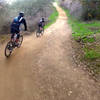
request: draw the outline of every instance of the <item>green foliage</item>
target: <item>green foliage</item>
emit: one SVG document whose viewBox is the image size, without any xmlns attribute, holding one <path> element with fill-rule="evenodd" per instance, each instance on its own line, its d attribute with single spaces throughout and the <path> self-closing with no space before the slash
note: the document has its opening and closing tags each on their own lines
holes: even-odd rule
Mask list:
<svg viewBox="0 0 100 100">
<path fill-rule="evenodd" d="M 84 49 L 85 53 L 85 57 L 84 55 L 85 59 L 89 59 L 92 60 L 100 58 L 100 53 L 95 51 L 96 50 L 91 49 L 93 50 L 90 50 L 86 48 Z"/>
<path fill-rule="evenodd" d="M 72 36 L 76 39 L 75 40 L 81 39 L 84 44 L 84 46 L 82 46 L 81 50 L 85 53 L 83 54 L 78 54 L 82 56 L 79 58 L 83 60 L 81 61 L 85 61 L 88 66 L 89 69 L 93 72 L 95 73 L 93 74 L 97 76 L 100 75 L 100 47 L 98 43 L 97 40 L 95 40 L 95 38 L 93 36 L 94 33 L 100 33 L 100 27 L 99 29 L 100 25 L 100 21 L 94 20 L 90 22 L 84 22 L 76 19 L 70 15 L 69 11 L 64 9 L 68 17 L 68 23 L 71 25 L 73 32 Z M 97 42 L 97 44 L 95 44 L 96 42 Z M 100 38 L 99 36 L 98 38 Z M 79 46 L 81 46 L 80 44 Z"/>
<path fill-rule="evenodd" d="M 70 15 L 69 11 L 64 9 L 69 19 L 68 22 L 71 26 L 73 31 L 73 33 L 76 33 L 71 35 L 76 38 L 80 37 L 81 38 L 82 38 L 86 36 L 93 35 L 95 33 L 99 33 L 100 31 L 99 26 L 100 28 L 100 21 L 96 21 L 96 20 L 89 22 L 84 22 L 76 19 Z M 94 29 L 95 30 L 92 29 L 93 27 Z"/>
<path fill-rule="evenodd" d="M 80 45 L 80 51 L 83 51 L 77 55 L 79 56 L 77 57 L 80 57 L 81 61 L 85 62 L 85 63 L 91 71 L 93 74 L 93 75 L 97 76 L 100 75 L 100 34 L 99 36 L 100 30 L 100 21 L 96 20 L 88 21 L 90 22 L 82 21 L 76 19 L 72 16 L 70 14 L 68 10 L 64 9 L 66 13 L 66 14 L 68 17 L 68 23 L 69 23 L 71 27 L 73 32 L 72 36 L 73 36 L 76 41 L 77 39 L 78 45 L 79 47 Z M 94 36 L 94 33 L 97 33 L 99 34 L 95 34 L 95 38 Z"/>
<path fill-rule="evenodd" d="M 94 41 L 96 40 L 92 37 L 90 38 L 84 38 L 83 41 L 85 43 L 89 42 L 90 43 L 96 42 Z"/>
<path fill-rule="evenodd" d="M 55 7 L 54 8 L 54 12 L 50 15 L 49 19 L 49 23 L 45 26 L 45 29 L 49 27 L 49 26 L 55 22 L 59 14 L 58 13 Z"/>
</svg>

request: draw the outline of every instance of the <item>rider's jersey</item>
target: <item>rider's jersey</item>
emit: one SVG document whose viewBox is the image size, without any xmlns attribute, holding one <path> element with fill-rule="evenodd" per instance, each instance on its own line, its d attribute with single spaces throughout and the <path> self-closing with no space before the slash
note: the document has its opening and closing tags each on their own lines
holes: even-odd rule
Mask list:
<svg viewBox="0 0 100 100">
<path fill-rule="evenodd" d="M 19 32 L 21 30 L 19 29 L 21 24 L 24 24 L 25 30 L 27 30 L 27 27 L 26 20 L 22 17 L 19 16 L 15 18 L 14 19 L 11 25 L 11 29 L 14 33 L 14 31 Z"/>
<path fill-rule="evenodd" d="M 39 27 L 44 27 L 45 23 L 45 21 L 40 20 L 38 24 Z"/>
</svg>

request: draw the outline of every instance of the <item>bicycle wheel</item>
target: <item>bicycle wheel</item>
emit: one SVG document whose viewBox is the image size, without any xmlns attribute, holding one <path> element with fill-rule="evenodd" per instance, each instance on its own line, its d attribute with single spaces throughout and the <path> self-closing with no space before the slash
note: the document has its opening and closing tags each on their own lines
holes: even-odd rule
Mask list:
<svg viewBox="0 0 100 100">
<path fill-rule="evenodd" d="M 36 37 L 40 37 L 40 31 L 38 31 L 40 30 L 36 31 Z"/>
<path fill-rule="evenodd" d="M 13 45 L 11 41 L 9 42 L 8 42 L 5 48 L 5 56 L 8 57 L 10 56 L 13 50 Z"/>
<path fill-rule="evenodd" d="M 42 37 L 44 33 L 44 30 L 42 30 L 41 33 Z"/>
<path fill-rule="evenodd" d="M 23 40 L 23 35 L 21 35 L 18 42 L 18 46 L 16 47 L 20 48 L 22 44 Z"/>
</svg>

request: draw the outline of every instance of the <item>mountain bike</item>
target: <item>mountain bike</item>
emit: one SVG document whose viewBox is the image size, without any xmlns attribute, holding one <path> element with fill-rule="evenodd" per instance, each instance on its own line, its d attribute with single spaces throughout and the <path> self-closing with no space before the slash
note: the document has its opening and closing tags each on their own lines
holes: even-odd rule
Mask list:
<svg viewBox="0 0 100 100">
<path fill-rule="evenodd" d="M 44 28 L 40 28 L 42 27 L 38 28 L 38 30 L 36 32 L 36 37 L 38 37 L 43 36 L 44 32 Z"/>
<path fill-rule="evenodd" d="M 5 48 L 5 55 L 6 57 L 10 57 L 13 51 L 16 47 L 19 48 L 21 47 L 23 40 L 23 35 L 20 35 L 19 39 L 17 44 L 19 45 L 16 45 L 17 34 L 15 34 L 14 37 L 13 41 L 11 40 L 8 42 Z"/>
</svg>

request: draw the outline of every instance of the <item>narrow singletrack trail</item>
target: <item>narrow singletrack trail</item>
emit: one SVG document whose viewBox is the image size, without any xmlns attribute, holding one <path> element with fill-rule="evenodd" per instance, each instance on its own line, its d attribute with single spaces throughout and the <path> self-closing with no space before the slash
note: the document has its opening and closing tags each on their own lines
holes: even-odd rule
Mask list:
<svg viewBox="0 0 100 100">
<path fill-rule="evenodd" d="M 6 44 L 4 44 L 0 50 L 0 100 L 100 100 L 100 88 L 98 84 L 94 82 L 95 81 L 91 79 L 86 72 L 84 72 L 81 68 L 77 68 L 72 58 L 71 34 L 71 30 L 67 22 L 67 18 L 65 13 L 55 2 L 54 6 L 55 5 L 59 13 L 59 16 L 55 24 L 54 24 L 47 29 L 43 37 L 39 38 L 34 37 L 34 35 L 28 36 L 24 38 L 24 41 L 21 48 L 20 49 L 16 49 L 12 55 L 9 59 L 6 59 L 4 55 L 4 49 Z"/>
</svg>

